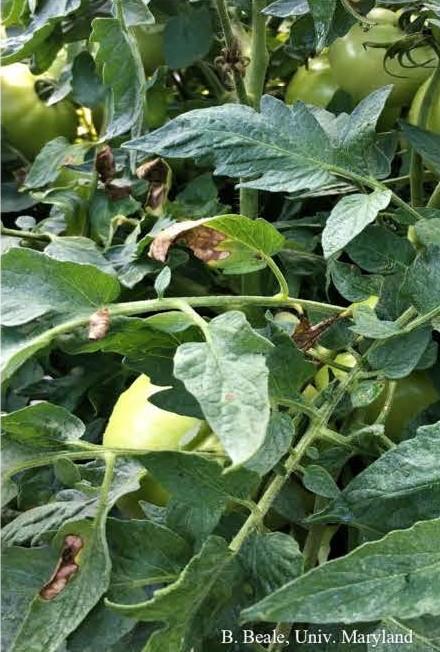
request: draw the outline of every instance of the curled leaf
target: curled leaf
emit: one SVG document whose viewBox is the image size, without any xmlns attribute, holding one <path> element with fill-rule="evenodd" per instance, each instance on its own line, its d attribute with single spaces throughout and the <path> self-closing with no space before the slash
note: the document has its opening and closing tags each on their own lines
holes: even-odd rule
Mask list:
<svg viewBox="0 0 440 652">
<path fill-rule="evenodd" d="M 110 326 L 110 316 L 108 308 L 104 308 L 97 311 L 91 316 L 89 321 L 88 338 L 89 340 L 94 341 L 100 340 L 104 338 L 107 334 Z"/>
<path fill-rule="evenodd" d="M 64 540 L 60 558 L 53 574 L 48 582 L 44 585 L 39 594 L 42 599 L 47 600 L 52 600 L 64 589 L 69 581 L 78 570 L 79 566 L 75 560 L 83 546 L 83 542 L 82 538 L 76 535 L 67 535 Z"/>
<path fill-rule="evenodd" d="M 158 261 L 165 262 L 169 248 L 174 243 L 178 241 L 183 242 L 192 250 L 195 256 L 204 262 L 223 259 L 229 256 L 229 252 L 216 249 L 217 247 L 227 237 L 222 233 L 203 225 L 208 221 L 204 218 L 199 220 L 188 220 L 174 224 L 162 232 L 155 238 L 150 247 L 149 256 Z"/>
</svg>

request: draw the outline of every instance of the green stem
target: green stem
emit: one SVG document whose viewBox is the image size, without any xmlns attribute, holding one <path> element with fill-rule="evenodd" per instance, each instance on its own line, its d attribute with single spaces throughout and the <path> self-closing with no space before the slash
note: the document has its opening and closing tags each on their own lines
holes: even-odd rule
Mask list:
<svg viewBox="0 0 440 652">
<path fill-rule="evenodd" d="M 264 256 L 264 259 L 276 278 L 279 284 L 280 288 L 280 297 L 286 299 L 289 295 L 289 289 L 288 284 L 283 274 L 278 266 L 273 259 L 269 256 Z"/>
<path fill-rule="evenodd" d="M 9 228 L 1 226 L 0 233 L 4 235 L 25 239 L 43 241 L 49 242 L 52 241 L 53 237 L 50 233 L 39 233 L 27 231 L 23 231 Z"/>
<path fill-rule="evenodd" d="M 105 463 L 105 472 L 103 481 L 101 488 L 98 505 L 95 517 L 95 521 L 99 523 L 103 519 L 104 519 L 111 506 L 109 502 L 109 494 L 115 466 L 116 457 L 111 451 L 105 451 L 104 457 Z"/>
<path fill-rule="evenodd" d="M 239 192 L 240 214 L 251 219 L 258 217 L 259 209 L 258 191 L 252 189 L 240 187 Z"/>
<path fill-rule="evenodd" d="M 111 316 L 118 316 L 123 315 L 127 316 L 150 312 L 156 312 L 166 310 L 180 310 L 182 303 L 187 304 L 195 308 L 203 308 L 220 307 L 228 309 L 236 309 L 246 306 L 289 307 L 293 307 L 297 304 L 307 308 L 322 310 L 329 313 L 338 314 L 345 309 L 341 306 L 303 299 L 279 296 L 254 296 L 221 295 L 217 296 L 202 296 L 154 299 L 115 304 L 108 306 Z M 80 325 L 88 322 L 89 317 L 78 319 Z"/>
<path fill-rule="evenodd" d="M 225 88 L 222 84 L 218 76 L 207 62 L 203 61 L 199 61 L 197 65 L 205 79 L 208 86 L 218 101 L 222 102 L 228 94 Z"/>
<path fill-rule="evenodd" d="M 267 649 L 267 652 L 277 652 L 281 650 L 285 650 L 286 646 L 286 641 L 288 641 L 289 636 L 293 626 L 293 624 L 289 623 L 278 623 L 275 629 L 276 637 L 275 635 L 274 640 Z M 279 641 L 285 641 L 283 642 L 277 642 Z"/>
<path fill-rule="evenodd" d="M 412 148 L 410 163 L 410 182 L 411 204 L 413 207 L 422 206 L 424 197 L 423 188 L 423 166 L 422 157 Z"/>
<path fill-rule="evenodd" d="M 385 401 L 381 410 L 375 422 L 375 424 L 381 425 L 385 423 L 391 408 L 397 386 L 397 381 L 387 381 L 387 392 Z"/>
<path fill-rule="evenodd" d="M 263 92 L 267 68 L 269 61 L 269 56 L 267 46 L 266 15 L 262 14 L 262 10 L 266 7 L 266 0 L 253 0 L 252 5 L 252 28 L 251 59 L 245 78 L 247 93 L 253 107 L 258 110 Z"/>
<path fill-rule="evenodd" d="M 427 207 L 431 208 L 435 208 L 439 209 L 440 207 L 440 182 L 439 182 L 433 192 L 427 204 Z"/>
<path fill-rule="evenodd" d="M 229 547 L 232 552 L 238 552 L 247 538 L 261 523 L 276 497 L 294 470 L 298 468 L 306 451 L 320 435 L 321 430 L 327 423 L 345 393 L 347 388 L 353 381 L 360 371 L 359 364 L 350 371 L 341 382 L 333 397 L 320 409 L 318 418 L 312 420 L 304 435 L 295 446 L 285 462 L 284 473 L 275 475 L 257 505 L 258 509 L 251 513 L 239 531 L 232 540 Z"/>
</svg>

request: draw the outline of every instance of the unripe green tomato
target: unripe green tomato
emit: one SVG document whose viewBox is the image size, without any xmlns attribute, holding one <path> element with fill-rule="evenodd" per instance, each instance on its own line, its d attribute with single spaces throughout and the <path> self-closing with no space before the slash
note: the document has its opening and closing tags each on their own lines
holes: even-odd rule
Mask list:
<svg viewBox="0 0 440 652">
<path fill-rule="evenodd" d="M 139 50 L 146 75 L 149 76 L 153 74 L 158 67 L 165 64 L 164 45 L 164 24 L 156 24 L 154 25 L 140 25 L 132 27 L 131 29 L 137 41 Z"/>
<path fill-rule="evenodd" d="M 314 380 L 317 389 L 321 391 L 325 389 L 330 384 L 330 370 L 336 379 L 343 380 L 346 376 L 348 372 L 339 369 L 330 365 L 323 365 L 316 374 Z M 353 368 L 357 363 L 356 358 L 351 354 L 347 352 L 336 355 L 332 360 L 335 362 L 346 367 Z"/>
<path fill-rule="evenodd" d="M 311 104 L 323 108 L 327 107 L 340 87 L 336 80 L 327 57 L 328 56 L 323 55 L 310 59 L 307 66 L 301 66 L 295 73 L 289 83 L 286 90 L 285 99 L 286 104 L 292 104 L 297 101 L 302 101 L 307 104 Z"/>
<path fill-rule="evenodd" d="M 204 422 L 198 419 L 177 414 L 160 409 L 148 401 L 149 397 L 163 389 L 152 384 L 149 378 L 145 375 L 140 375 L 134 382 L 117 400 L 103 436 L 103 446 L 110 448 L 123 448 L 141 450 L 178 450 L 190 438 L 198 433 Z M 166 490 L 148 474 L 141 481 L 141 490 L 129 496 L 137 500 L 142 499 L 155 504 L 161 505 L 166 504 L 168 497 Z"/>
<path fill-rule="evenodd" d="M 411 62 L 405 54 L 402 65 L 397 58 L 387 59 L 385 71 L 384 64 L 385 48 L 364 47 L 365 43 L 391 44 L 403 38 L 405 34 L 398 25 L 398 14 L 386 9 L 375 8 L 366 16 L 376 24 L 367 31 L 356 23 L 344 37 L 336 39 L 329 48 L 329 59 L 335 78 L 341 89 L 350 94 L 357 103 L 373 91 L 386 85 L 393 84 L 393 89 L 387 102 L 387 106 L 402 106 L 409 105 L 417 89 L 430 74 L 431 68 L 422 65 L 430 60 L 434 60 L 431 65 L 435 65 L 436 56 L 431 47 L 424 46 L 411 51 Z M 415 67 L 413 62 L 421 64 Z"/>
<path fill-rule="evenodd" d="M 4 131 L 6 141 L 29 160 L 33 159 L 47 142 L 59 136 L 65 136 L 69 141 L 74 141 L 77 131 L 78 119 L 74 105 L 66 99 L 52 106 L 47 106 L 39 97 L 36 91 L 36 84 L 40 78 L 33 75 L 25 64 L 17 63 L 3 67 L 0 72 L 2 103 L 2 127 Z"/>
<path fill-rule="evenodd" d="M 398 379 L 390 410 L 385 421 L 385 432 L 387 436 L 396 441 L 400 440 L 405 429 L 415 416 L 440 399 L 440 394 L 433 384 L 427 372 L 417 371 L 404 378 L 399 381 Z M 372 423 L 377 419 L 385 401 L 386 394 L 384 391 L 374 402 L 365 409 L 365 422 Z"/>
<path fill-rule="evenodd" d="M 421 125 L 420 114 L 422 103 L 428 88 L 433 80 L 434 75 L 433 75 L 423 83 L 418 90 L 415 95 L 410 108 L 408 116 L 409 123 L 416 126 L 420 126 L 427 130 L 440 135 L 440 82 L 436 84 L 436 88 L 433 88 L 433 99 L 428 108 L 424 125 Z"/>
</svg>

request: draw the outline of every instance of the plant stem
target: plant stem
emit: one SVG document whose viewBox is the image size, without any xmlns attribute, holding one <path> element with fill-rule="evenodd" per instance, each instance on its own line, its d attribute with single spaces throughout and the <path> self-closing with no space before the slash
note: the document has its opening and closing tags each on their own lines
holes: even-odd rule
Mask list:
<svg viewBox="0 0 440 652">
<path fill-rule="evenodd" d="M 51 234 L 45 233 L 39 233 L 27 231 L 18 230 L 5 227 L 1 226 L 0 234 L 25 239 L 43 241 L 49 242 L 53 239 Z"/>
<path fill-rule="evenodd" d="M 344 307 L 315 301 L 281 296 L 254 296 L 221 295 L 217 296 L 201 296 L 174 298 L 153 299 L 123 303 L 118 303 L 108 306 L 111 316 L 128 315 L 135 315 L 143 313 L 177 309 L 181 308 L 182 303 L 195 307 L 223 307 L 229 309 L 237 309 L 244 306 L 293 307 L 297 304 L 307 308 L 314 308 L 328 312 L 338 314 L 343 311 Z M 80 319 L 80 324 L 88 323 L 88 317 Z"/>
<path fill-rule="evenodd" d="M 269 256 L 263 256 L 268 266 L 271 270 L 276 278 L 279 284 L 280 288 L 280 297 L 285 298 L 289 297 L 289 289 L 288 284 L 283 274 L 278 266 L 273 259 Z"/>
<path fill-rule="evenodd" d="M 360 371 L 360 366 L 356 365 L 341 382 L 333 397 L 319 410 L 319 417 L 311 420 L 310 424 L 303 436 L 295 446 L 286 461 L 284 467 L 284 473 L 275 476 L 267 488 L 257 505 L 258 509 L 251 513 L 239 531 L 231 542 L 229 547 L 232 552 L 238 552 L 247 538 L 259 525 L 269 510 L 274 500 L 292 473 L 298 466 L 307 450 L 320 435 L 321 430 L 326 424 L 345 393 L 347 388 L 353 381 Z"/>
<path fill-rule="evenodd" d="M 252 5 L 252 29 L 251 60 L 246 75 L 245 83 L 246 83 L 247 94 L 253 107 L 258 110 L 264 89 L 264 85 L 269 57 L 267 47 L 266 22 L 266 17 L 262 12 L 267 3 L 266 0 L 253 0 Z"/>
<path fill-rule="evenodd" d="M 432 208 L 440 208 L 440 182 L 439 182 L 433 192 L 427 204 L 427 207 Z"/>
<path fill-rule="evenodd" d="M 116 457 L 111 451 L 105 451 L 104 457 L 105 463 L 105 472 L 103 481 L 101 488 L 98 505 L 95 517 L 95 521 L 98 523 L 105 518 L 110 506 L 108 498 L 112 480 L 116 458 Z"/>
<path fill-rule="evenodd" d="M 410 163 L 410 183 L 411 203 L 412 207 L 423 206 L 423 166 L 422 157 L 412 148 Z"/>
</svg>

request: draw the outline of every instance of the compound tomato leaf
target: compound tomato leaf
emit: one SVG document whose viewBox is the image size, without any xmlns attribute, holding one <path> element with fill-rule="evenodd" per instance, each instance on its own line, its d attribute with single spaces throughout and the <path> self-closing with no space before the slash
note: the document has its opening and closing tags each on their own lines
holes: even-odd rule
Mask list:
<svg viewBox="0 0 440 652">
<path fill-rule="evenodd" d="M 242 182 L 242 186 L 274 192 L 286 191 L 295 192 L 306 189 L 312 190 L 334 184 L 336 177 L 349 178 L 352 173 L 363 177 L 368 172 L 382 176 L 388 174 L 389 165 L 384 154 L 375 147 L 376 139 L 374 128 L 391 88 L 386 86 L 364 99 L 351 115 L 339 120 L 325 111 L 312 110 L 300 101 L 289 107 L 272 96 L 263 96 L 260 113 L 245 105 L 231 104 L 184 113 L 154 132 L 126 143 L 124 147 L 167 157 L 211 157 L 214 161 L 216 174 L 253 180 Z"/>
<path fill-rule="evenodd" d="M 248 622 L 254 620 L 276 622 L 341 623 L 368 622 L 388 618 L 414 618 L 425 614 L 440 615 L 440 519 L 417 523 L 409 529 L 391 532 L 382 539 L 364 544 L 343 557 L 326 563 L 291 582 L 242 612 L 242 620 Z"/>
<path fill-rule="evenodd" d="M 207 341 L 202 343 L 185 343 L 178 348 L 174 360 L 174 375 L 183 382 L 186 388 L 197 399 L 208 422 L 235 464 L 243 463 L 259 449 L 265 438 L 270 412 L 268 384 L 269 373 L 264 355 L 272 349 L 271 343 L 252 329 L 243 313 L 236 311 L 230 311 L 213 319 L 206 327 Z"/>
</svg>

